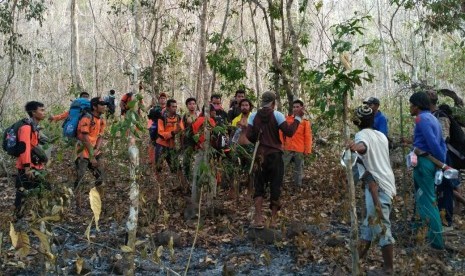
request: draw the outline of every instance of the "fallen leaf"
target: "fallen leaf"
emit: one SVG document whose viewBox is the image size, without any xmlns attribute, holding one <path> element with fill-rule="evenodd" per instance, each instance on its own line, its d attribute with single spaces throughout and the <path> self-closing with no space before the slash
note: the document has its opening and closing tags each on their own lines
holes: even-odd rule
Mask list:
<svg viewBox="0 0 465 276">
<path fill-rule="evenodd" d="M 133 252 L 132 248 L 126 245 L 122 245 L 120 248 L 123 252 L 128 253 Z"/>
<path fill-rule="evenodd" d="M 76 261 L 76 272 L 79 276 L 80 275 L 84 264 L 84 259 L 79 256 L 78 257 Z"/>
<path fill-rule="evenodd" d="M 100 217 L 101 211 L 101 207 L 102 207 L 101 203 L 101 199 L 99 193 L 96 188 L 97 187 L 94 187 L 90 190 L 89 195 L 90 205 L 93 212 L 96 225 L 96 228 L 99 232 L 99 228 L 98 223 Z"/>
</svg>

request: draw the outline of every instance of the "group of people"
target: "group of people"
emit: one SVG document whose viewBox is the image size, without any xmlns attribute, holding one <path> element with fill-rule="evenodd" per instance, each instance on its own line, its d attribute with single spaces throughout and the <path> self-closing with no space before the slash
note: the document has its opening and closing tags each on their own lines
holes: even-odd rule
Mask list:
<svg viewBox="0 0 465 276">
<path fill-rule="evenodd" d="M 413 176 L 415 191 L 415 213 L 421 218 L 417 222 L 414 215 L 415 228 L 426 227 L 427 231 L 427 241 L 435 249 L 445 249 L 443 237 L 444 228 L 450 228 L 452 224 L 454 190 L 460 183 L 460 179 L 437 179 L 437 172 L 449 170 L 457 164 L 453 164 L 450 157 L 451 153 L 446 146 L 446 141 L 449 141 L 451 118 L 437 108 L 438 97 L 436 91 L 427 91 L 413 93 L 409 99 L 410 105 L 410 114 L 415 117 L 415 125 L 412 139 L 403 139 L 412 144 L 412 152 L 408 155 L 409 163 L 413 168 Z M 384 262 L 384 272 L 393 273 L 393 240 L 389 216 L 392 209 L 392 200 L 396 193 L 395 178 L 390 164 L 387 122 L 386 116 L 379 111 L 379 99 L 370 96 L 355 111 L 353 122 L 360 129 L 355 135 L 355 139 L 347 142 L 347 148 L 356 153 L 355 173 L 365 186 L 365 200 L 366 216 L 361 227 L 361 245 L 359 251 L 361 258 L 367 253 L 373 240 L 378 239 Z M 445 212 L 445 222 L 441 221 L 440 210 Z"/>
<path fill-rule="evenodd" d="M 285 168 L 290 162 L 294 162 L 294 184 L 298 187 L 302 185 L 304 157 L 312 152 L 312 135 L 310 122 L 305 116 L 304 102 L 295 99 L 292 104 L 292 113 L 287 116 L 276 110 L 276 93 L 266 92 L 262 94 L 258 110 L 253 112 L 254 104 L 247 98 L 245 90 L 237 90 L 227 112 L 223 107 L 221 94 L 212 95 L 208 104 L 210 121 L 205 123 L 205 107 L 199 112 L 196 98 L 188 98 L 185 102 L 186 110 L 182 116 L 178 114 L 178 102 L 174 99 L 169 99 L 165 93 L 160 94 L 148 113 L 148 126 L 152 144 L 148 147 L 150 161 L 156 164 L 157 174 L 161 171 L 165 160 L 172 173 L 182 170 L 187 180 L 192 183 L 192 198 L 198 201 L 197 175 L 191 173 L 191 164 L 196 163 L 195 153 L 204 147 L 204 127 L 223 126 L 230 131 L 219 135 L 212 142 L 213 147 L 227 153 L 229 148 L 240 146 L 251 152 L 256 151 L 254 178 L 254 198 L 255 213 L 251 227 L 259 229 L 265 227 L 265 219 L 262 211 L 267 184 L 269 185 L 271 214 L 270 227 L 276 226 L 278 212 L 281 207 L 280 197 Z M 396 193 L 395 180 L 389 159 L 389 146 L 387 117 L 379 110 L 380 100 L 371 96 L 356 109 L 353 122 L 360 130 L 352 141 L 347 141 L 347 148 L 356 153 L 358 157 L 356 172 L 365 185 L 366 217 L 362 226 L 362 257 L 366 252 L 374 239 L 379 235 L 386 272 L 392 272 L 393 263 L 393 240 L 389 217 L 392 207 L 392 200 Z M 437 96 L 434 91 L 414 93 L 410 98 L 410 114 L 416 117 L 412 143 L 414 148 L 412 154 L 417 157 L 414 167 L 414 174 L 416 211 L 428 229 L 428 239 L 433 247 L 443 249 L 442 226 L 438 208 L 445 209 L 448 226 L 452 225 L 452 215 L 453 185 L 446 180 L 437 189 L 434 183 L 438 160 L 443 165 L 441 169 L 447 169 L 448 154 L 445 142 L 449 134 L 446 117 L 437 112 Z M 107 124 L 102 114 L 114 115 L 114 99 L 115 91 L 111 90 L 107 98 L 95 97 L 90 100 L 90 110 L 79 119 L 76 137 L 76 174 L 75 189 L 79 186 L 88 168 L 95 177 L 97 187 L 102 186 L 104 173 L 101 161 L 103 135 Z M 23 125 L 18 132 L 18 140 L 26 144 L 25 150 L 17 159 L 16 165 L 18 172 L 16 183 L 17 190 L 15 204 L 17 217 L 21 217 L 21 207 L 25 191 L 40 184 L 32 170 L 43 170 L 45 164 L 32 162 L 31 150 L 39 144 L 40 132 L 39 122 L 46 118 L 44 104 L 33 101 L 26 104 L 25 109 L 32 123 Z M 127 93 L 120 101 L 121 115 L 125 114 L 134 95 Z M 50 121 L 64 120 L 70 112 L 48 117 Z M 90 95 L 82 91 L 80 98 L 88 99 Z M 182 165 L 178 160 L 182 153 L 183 159 Z M 217 138 L 223 135 L 231 139 Z M 189 139 L 196 134 L 198 139 Z"/>
</svg>

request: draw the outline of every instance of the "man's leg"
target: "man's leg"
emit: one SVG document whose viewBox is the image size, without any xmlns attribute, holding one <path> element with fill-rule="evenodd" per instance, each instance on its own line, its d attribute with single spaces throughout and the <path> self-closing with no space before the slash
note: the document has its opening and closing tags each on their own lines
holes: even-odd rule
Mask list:
<svg viewBox="0 0 465 276">
<path fill-rule="evenodd" d="M 303 173 L 304 161 L 304 157 L 303 153 L 301 153 L 295 152 L 294 159 L 294 182 L 297 187 L 301 187 L 302 185 Z"/>
<path fill-rule="evenodd" d="M 254 188 L 255 186 L 254 199 L 254 205 L 255 209 L 254 220 L 252 227 L 261 228 L 265 227 L 264 226 L 264 221 L 262 211 L 263 198 L 265 193 L 265 182 L 263 173 L 264 173 L 263 167 L 263 163 L 258 165 L 258 169 L 255 173 Z"/>
<path fill-rule="evenodd" d="M 267 177 L 270 183 L 270 207 L 272 212 L 271 223 L 272 228 L 276 225 L 277 215 L 278 212 L 281 207 L 280 198 L 281 191 L 281 187 L 284 175 L 284 166 L 281 152 L 276 152 L 266 156 L 266 169 L 265 169 Z"/>
<path fill-rule="evenodd" d="M 75 161 L 77 177 L 75 182 L 74 185 L 74 189 L 76 190 L 80 185 L 83 180 L 85 173 L 90 162 L 89 161 L 87 158 L 78 157 Z"/>
<path fill-rule="evenodd" d="M 437 190 L 438 206 L 440 212 L 444 211 L 445 213 L 445 218 L 447 222 L 447 226 L 452 226 L 453 207 L 453 203 L 454 195 L 451 180 L 444 178 L 443 177 L 443 181 L 441 185 L 437 186 Z"/>
</svg>

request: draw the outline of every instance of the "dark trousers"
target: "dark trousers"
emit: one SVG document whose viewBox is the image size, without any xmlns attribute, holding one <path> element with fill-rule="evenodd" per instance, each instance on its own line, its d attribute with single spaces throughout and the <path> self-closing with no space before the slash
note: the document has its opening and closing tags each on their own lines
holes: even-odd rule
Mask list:
<svg viewBox="0 0 465 276">
<path fill-rule="evenodd" d="M 14 204 L 15 206 L 15 214 L 16 218 L 21 218 L 23 215 L 24 203 L 26 196 L 28 190 L 34 189 L 39 187 L 41 183 L 41 181 L 38 177 L 28 178 L 25 173 L 26 172 L 22 169 L 18 169 L 18 174 L 16 177 L 16 181 L 15 185 L 16 189 L 16 195 Z"/>
<path fill-rule="evenodd" d="M 155 149 L 155 157 L 157 172 L 161 172 L 162 170 L 162 164 L 163 160 L 166 160 L 170 169 L 171 173 L 174 173 L 180 169 L 180 165 L 177 159 L 177 151 L 173 148 L 166 147 L 162 145 L 158 144 L 156 144 Z"/>
<path fill-rule="evenodd" d="M 77 172 L 77 178 L 74 184 L 74 188 L 76 189 L 79 185 L 84 177 L 84 176 L 88 168 L 92 174 L 95 178 L 96 179 L 95 186 L 99 186 L 103 183 L 104 173 L 101 162 L 101 160 L 100 156 L 97 156 L 96 158 L 99 165 L 98 167 L 94 167 L 88 158 L 86 158 L 78 157 L 75 161 L 76 168 Z"/>
<path fill-rule="evenodd" d="M 282 157 L 283 153 L 281 152 L 276 152 L 268 154 L 264 157 L 255 175 L 255 179 L 254 183 L 255 189 L 254 198 L 259 197 L 264 197 L 265 193 L 265 188 L 268 183 L 270 186 L 270 208 L 274 206 L 280 207 L 280 203 L 279 200 L 281 192 L 281 187 L 283 179 L 284 173 L 284 166 Z"/>
<path fill-rule="evenodd" d="M 452 225 L 453 207 L 453 202 L 454 196 L 453 192 L 454 190 L 450 179 L 443 178 L 441 185 L 437 186 L 437 190 L 438 206 L 440 212 L 444 210 L 445 212 L 445 217 L 449 227 Z"/>
</svg>

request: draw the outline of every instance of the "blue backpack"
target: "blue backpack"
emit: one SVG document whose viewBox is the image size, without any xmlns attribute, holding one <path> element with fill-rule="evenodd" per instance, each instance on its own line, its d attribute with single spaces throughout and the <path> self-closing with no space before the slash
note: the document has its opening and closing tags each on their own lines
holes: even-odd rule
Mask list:
<svg viewBox="0 0 465 276">
<path fill-rule="evenodd" d="M 82 116 L 88 112 L 91 112 L 91 105 L 89 100 L 84 98 L 78 98 L 72 102 L 67 119 L 63 122 L 63 133 L 64 137 L 69 138 L 76 137 L 79 121 L 82 117 Z"/>
</svg>

